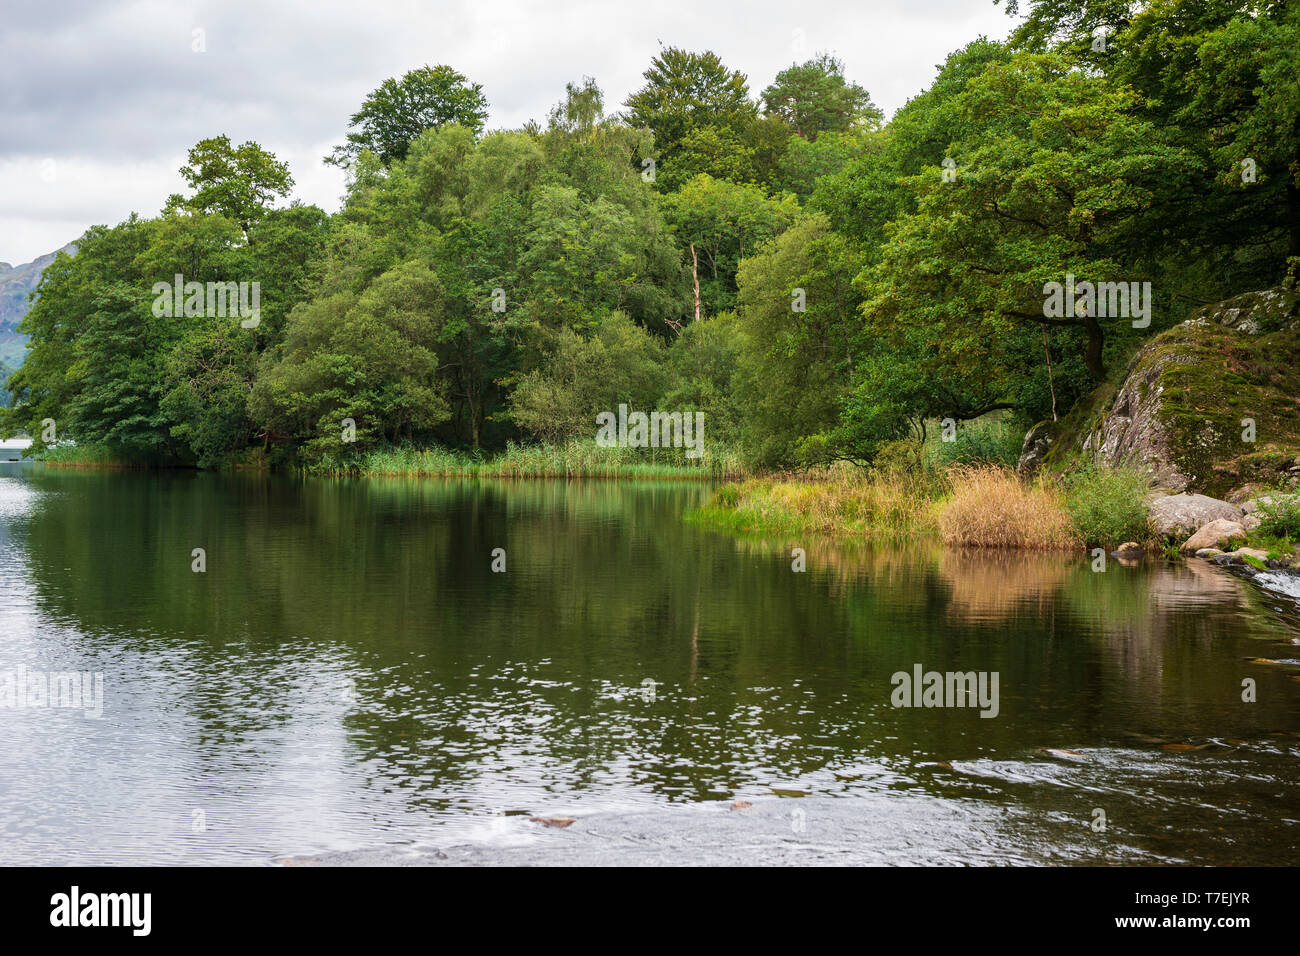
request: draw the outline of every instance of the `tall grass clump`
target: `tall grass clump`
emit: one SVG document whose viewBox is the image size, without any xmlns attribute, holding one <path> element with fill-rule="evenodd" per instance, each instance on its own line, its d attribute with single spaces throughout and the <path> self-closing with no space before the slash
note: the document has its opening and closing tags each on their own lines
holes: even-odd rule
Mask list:
<svg viewBox="0 0 1300 956">
<path fill-rule="evenodd" d="M 1024 484 L 1012 470 L 986 465 L 956 467 L 950 471 L 951 495 L 941 508 L 938 519 L 939 531 L 945 543 L 965 547 L 1044 549 L 1078 548 L 1080 541 L 1059 492 L 1049 483 Z"/>
<path fill-rule="evenodd" d="M 1143 472 L 1130 468 L 1109 468 L 1089 462 L 1064 478 L 1065 504 L 1076 531 L 1086 546 L 1112 549 L 1128 541 L 1143 542 L 1151 537 L 1147 502 L 1148 480 Z"/>
<path fill-rule="evenodd" d="M 899 447 L 870 470 L 843 463 L 820 467 L 792 476 L 756 478 L 719 487 L 707 505 L 687 516 L 694 522 L 729 531 L 755 533 L 849 535 L 880 539 L 903 539 L 935 533 L 934 509 L 936 492 L 944 480 L 940 472 L 916 458 L 916 469 L 907 467 L 908 451 Z"/>
<path fill-rule="evenodd" d="M 574 441 L 564 444 L 508 444 L 504 450 L 492 456 L 437 447 L 421 448 L 399 446 L 376 449 L 348 461 L 324 458 L 309 470 L 324 475 L 514 478 L 617 478 L 715 480 L 737 478 L 747 474 L 739 455 L 726 449 L 709 448 L 701 459 L 686 459 L 681 449 L 648 450 L 624 447 L 603 448 L 592 441 Z"/>
<path fill-rule="evenodd" d="M 112 469 L 144 469 L 150 467 L 150 462 L 144 461 L 137 462 L 126 459 L 104 446 L 91 444 L 78 444 L 71 442 L 62 442 L 56 445 L 49 446 L 33 457 L 49 466 L 67 468 Z"/>
</svg>

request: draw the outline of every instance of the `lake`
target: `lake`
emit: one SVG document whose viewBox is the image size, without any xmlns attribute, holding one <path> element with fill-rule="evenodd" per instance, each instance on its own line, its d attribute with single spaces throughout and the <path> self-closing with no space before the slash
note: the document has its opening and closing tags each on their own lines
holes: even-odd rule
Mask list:
<svg viewBox="0 0 1300 956">
<path fill-rule="evenodd" d="M 281 476 L 76 471 L 0 465 L 0 673 L 11 690 L 0 715 L 0 864 L 66 864 L 478 863 L 1295 864 L 1300 861 L 1300 652 L 1296 602 L 1202 562 L 1153 558 L 1096 572 L 1084 556 L 955 552 L 931 543 L 893 546 L 729 538 L 682 520 L 710 494 L 706 485 L 674 483 L 300 478 Z M 915 671 L 996 675 L 996 716 L 973 706 L 895 706 L 898 686 Z M 56 687 L 61 674 L 84 675 L 81 707 Z M 529 816 L 577 818 L 564 828 L 530 821 Z M 792 571 L 792 546 L 805 549 L 806 572 Z"/>
</svg>

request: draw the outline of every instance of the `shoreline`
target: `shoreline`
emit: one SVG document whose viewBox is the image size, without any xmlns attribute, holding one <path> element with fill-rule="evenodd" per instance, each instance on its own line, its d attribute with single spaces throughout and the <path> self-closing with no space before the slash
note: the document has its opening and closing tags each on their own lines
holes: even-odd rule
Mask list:
<svg viewBox="0 0 1300 956">
<path fill-rule="evenodd" d="M 27 458 L 48 468 L 94 472 L 199 471 L 279 473 L 298 477 L 517 481 L 685 482 L 716 485 L 707 503 L 684 511 L 682 520 L 698 528 L 737 537 L 771 537 L 893 544 L 932 541 L 964 550 L 1021 551 L 1123 556 L 1176 554 L 1179 542 L 1156 532 L 1145 504 L 1118 529 L 1108 520 L 1134 502 L 1072 500 L 1080 486 L 1058 476 L 1024 480 L 1011 469 L 997 465 L 860 469 L 842 464 L 794 472 L 755 473 L 734 467 L 636 461 L 620 449 L 594 454 L 588 445 L 512 446 L 490 460 L 437 449 L 396 449 L 371 453 L 352 465 L 314 464 L 274 469 L 264 460 L 234 463 L 220 469 L 124 461 L 108 457 L 101 449 L 85 449 L 86 454 Z M 1293 553 L 1256 566 L 1251 569 L 1297 574 Z M 1247 552 L 1262 543 L 1252 535 L 1242 542 Z"/>
</svg>

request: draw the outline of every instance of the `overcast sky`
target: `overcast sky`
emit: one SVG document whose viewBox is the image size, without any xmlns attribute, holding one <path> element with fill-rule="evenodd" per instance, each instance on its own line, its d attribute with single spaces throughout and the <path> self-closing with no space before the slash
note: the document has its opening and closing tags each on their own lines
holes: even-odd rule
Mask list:
<svg viewBox="0 0 1300 956">
<path fill-rule="evenodd" d="M 532 118 L 543 121 L 569 81 L 593 75 L 604 92 L 607 111 L 619 110 L 661 44 L 717 52 L 728 66 L 746 74 L 754 96 L 788 65 L 827 50 L 844 60 L 847 77 L 865 87 L 887 116 L 929 84 L 945 55 L 980 35 L 1004 39 L 1014 23 L 992 0 L 671 0 L 527 3 L 522 0 L 395 0 L 280 2 L 274 0 L 179 3 L 115 0 L 5 0 L 0 12 L 0 260 L 19 265 L 73 240 L 92 224 L 116 224 L 133 211 L 151 217 L 182 184 L 177 171 L 189 146 L 206 137 L 226 133 L 236 144 L 252 138 L 287 162 L 296 181 L 294 196 L 334 212 L 343 189 L 343 173 L 320 161 L 346 133 L 347 118 L 383 79 L 426 64 L 447 63 L 482 85 L 490 104 L 489 128 L 512 128 Z"/>
</svg>

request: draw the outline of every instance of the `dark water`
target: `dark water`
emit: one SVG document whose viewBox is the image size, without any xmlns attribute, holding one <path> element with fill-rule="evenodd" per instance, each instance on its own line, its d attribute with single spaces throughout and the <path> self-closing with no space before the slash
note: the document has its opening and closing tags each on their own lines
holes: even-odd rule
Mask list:
<svg viewBox="0 0 1300 956">
<path fill-rule="evenodd" d="M 667 483 L 468 482 L 415 480 L 314 481 L 246 476 L 99 474 L 4 466 L 0 481 L 0 672 L 84 671 L 104 676 L 103 717 L 38 705 L 0 709 L 0 863 L 267 863 L 286 856 L 337 862 L 801 863 L 1300 863 L 1300 658 L 1293 604 L 1200 562 L 1155 561 L 1093 573 L 1086 561 L 1056 556 L 957 554 L 935 547 L 866 549 L 806 542 L 808 572 L 792 573 L 788 542 L 738 542 L 681 520 L 708 489 Z M 928 670 L 997 672 L 999 714 L 983 719 L 976 708 L 893 708 L 892 673 Z M 566 830 L 529 822 L 526 814 L 578 817 Z M 491 572 L 493 548 L 505 548 L 506 573 Z M 192 572 L 193 548 L 206 549 L 206 573 Z M 1242 679 L 1254 678 L 1256 701 L 1242 702 Z"/>
</svg>

